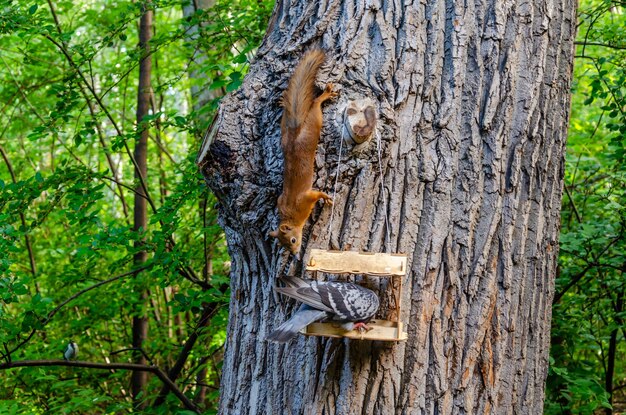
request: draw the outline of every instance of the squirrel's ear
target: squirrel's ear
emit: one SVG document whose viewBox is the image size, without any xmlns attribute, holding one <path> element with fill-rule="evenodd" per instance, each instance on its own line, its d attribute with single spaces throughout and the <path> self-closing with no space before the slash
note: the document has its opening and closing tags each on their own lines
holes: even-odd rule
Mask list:
<svg viewBox="0 0 626 415">
<path fill-rule="evenodd" d="M 278 231 L 274 230 L 276 231 L 270 231 L 268 235 L 271 237 L 277 238 L 278 236 Z"/>
<path fill-rule="evenodd" d="M 286 233 L 292 230 L 293 228 L 294 227 L 285 224 L 281 224 L 279 227 L 279 229 L 282 233 Z"/>
</svg>

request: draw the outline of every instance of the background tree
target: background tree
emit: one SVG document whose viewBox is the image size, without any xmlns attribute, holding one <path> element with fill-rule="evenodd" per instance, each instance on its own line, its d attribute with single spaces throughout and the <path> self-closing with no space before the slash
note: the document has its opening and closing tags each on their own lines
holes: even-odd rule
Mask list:
<svg viewBox="0 0 626 415">
<path fill-rule="evenodd" d="M 257 58 L 240 90 L 223 99 L 214 124 L 200 152 L 199 165 L 220 201 L 221 215 L 232 259 L 230 308 L 220 406 L 222 413 L 249 414 L 288 411 L 292 413 L 541 413 L 547 370 L 551 303 L 555 276 L 565 139 L 576 19 L 574 2 L 485 3 L 439 2 L 402 6 L 394 3 L 278 2 Z M 318 151 L 316 188 L 332 193 L 334 172 L 339 168 L 334 221 L 329 228 L 330 208 L 315 212 L 304 249 L 313 247 L 408 253 L 412 267 L 404 290 L 409 340 L 399 344 L 299 338 L 295 344 L 282 346 L 264 342 L 265 335 L 291 313 L 293 304 L 277 298 L 271 290 L 281 273 L 301 273 L 301 262 L 292 262 L 285 268 L 284 254 L 266 235 L 276 222 L 275 206 L 282 179 L 278 99 L 298 58 L 313 45 L 328 50 L 328 64 L 318 79 L 340 85 L 341 98 L 326 108 L 324 133 Z M 360 150 L 348 147 L 342 159 L 338 153 L 343 109 L 349 100 L 364 96 L 374 97 L 380 112 L 378 149 L 375 140 Z"/>
<path fill-rule="evenodd" d="M 152 4 L 148 1 L 144 6 L 140 19 L 139 28 L 139 47 L 140 53 L 136 119 L 138 128 L 133 157 L 134 175 L 136 184 L 134 198 L 134 213 L 133 230 L 140 235 L 147 230 L 147 210 L 149 194 L 146 180 L 148 176 L 147 159 L 147 151 L 149 132 L 148 126 L 144 122 L 145 117 L 149 115 L 150 102 L 152 93 L 151 86 L 152 59 L 149 42 L 152 37 L 153 26 L 153 17 Z M 149 321 L 145 309 L 149 294 L 145 289 L 140 291 L 139 295 L 142 300 L 133 314 L 132 339 L 132 345 L 134 349 L 134 361 L 139 364 L 145 365 L 148 361 L 142 352 L 144 343 L 148 335 Z M 141 395 L 145 393 L 147 381 L 147 372 L 133 370 L 131 384 L 132 393 L 136 408 L 144 407 Z M 142 248 L 146 240 L 142 237 L 135 241 L 137 251 L 134 255 L 134 265 L 141 268 L 147 260 L 147 252 Z"/>
</svg>

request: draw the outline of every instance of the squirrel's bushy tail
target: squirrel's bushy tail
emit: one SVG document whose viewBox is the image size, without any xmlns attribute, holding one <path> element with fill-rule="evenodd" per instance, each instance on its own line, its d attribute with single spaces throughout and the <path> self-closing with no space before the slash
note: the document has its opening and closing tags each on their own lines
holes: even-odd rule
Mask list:
<svg viewBox="0 0 626 415">
<path fill-rule="evenodd" d="M 305 54 L 298 64 L 282 97 L 282 102 L 284 109 L 283 118 L 285 122 L 285 127 L 292 129 L 298 128 L 304 121 L 308 114 L 313 102 L 315 93 L 315 80 L 318 69 L 324 61 L 325 55 L 321 49 L 313 49 Z"/>
</svg>

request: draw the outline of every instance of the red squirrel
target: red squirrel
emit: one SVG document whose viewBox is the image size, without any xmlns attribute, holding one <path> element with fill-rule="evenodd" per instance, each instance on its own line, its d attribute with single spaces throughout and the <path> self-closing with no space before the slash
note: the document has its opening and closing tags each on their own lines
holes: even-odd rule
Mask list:
<svg viewBox="0 0 626 415">
<path fill-rule="evenodd" d="M 282 194 L 278 198 L 278 206 L 280 221 L 278 229 L 270 232 L 270 236 L 278 238 L 279 242 L 294 255 L 300 251 L 303 227 L 317 201 L 323 198 L 327 204 L 332 204 L 332 198 L 325 193 L 312 189 L 314 170 L 314 160 L 322 126 L 322 117 L 321 104 L 327 100 L 338 96 L 333 84 L 328 83 L 321 95 L 315 97 L 315 80 L 318 69 L 324 61 L 325 55 L 323 51 L 316 49 L 306 53 L 297 66 L 281 99 L 281 104 L 284 108 L 281 124 L 281 145 L 284 156 L 284 178 Z"/>
</svg>

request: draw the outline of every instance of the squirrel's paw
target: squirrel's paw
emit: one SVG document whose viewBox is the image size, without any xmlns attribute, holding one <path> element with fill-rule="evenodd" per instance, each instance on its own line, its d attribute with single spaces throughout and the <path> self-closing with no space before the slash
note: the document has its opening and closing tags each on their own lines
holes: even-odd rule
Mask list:
<svg viewBox="0 0 626 415">
<path fill-rule="evenodd" d="M 324 93 L 327 94 L 330 99 L 335 98 L 338 96 L 338 92 L 335 89 L 335 87 L 333 83 L 328 83 L 326 86 Z"/>
<path fill-rule="evenodd" d="M 333 202 L 333 198 L 328 195 L 324 193 L 322 196 L 325 202 L 325 204 L 329 204 L 327 205 L 332 206 Z"/>
</svg>

